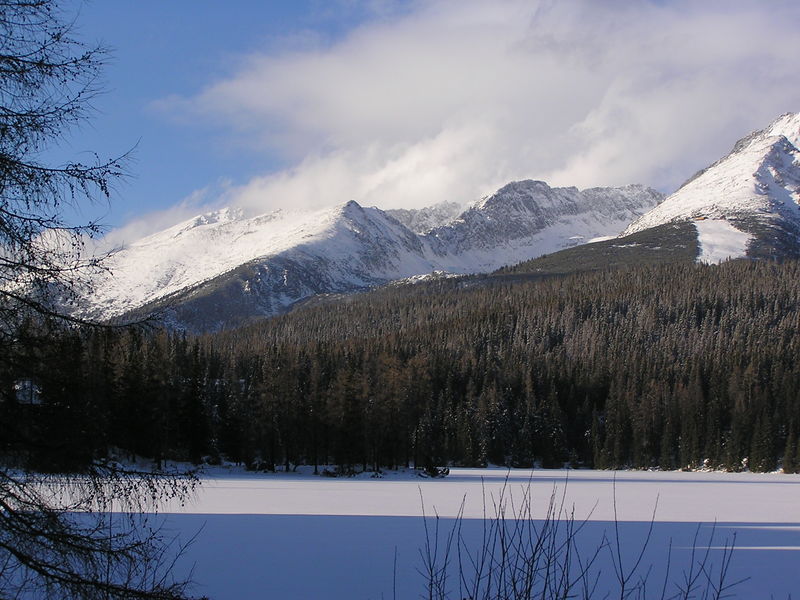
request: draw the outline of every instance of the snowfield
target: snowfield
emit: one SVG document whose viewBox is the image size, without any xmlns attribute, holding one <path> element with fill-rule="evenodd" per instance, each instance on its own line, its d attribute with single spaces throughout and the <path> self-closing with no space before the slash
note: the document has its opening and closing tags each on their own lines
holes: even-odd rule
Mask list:
<svg viewBox="0 0 800 600">
<path fill-rule="evenodd" d="M 702 221 L 698 221 L 694 223 L 698 233 L 698 243 L 700 251 L 697 261 L 708 264 L 718 264 L 726 260 L 745 257 L 748 244 L 753 237 L 749 234 L 738 230 L 726 220 L 707 219 Z"/>
<path fill-rule="evenodd" d="M 729 581 L 750 577 L 732 590 L 737 598 L 786 598 L 800 588 L 796 567 L 800 562 L 800 479 L 799 475 L 702 472 L 672 472 L 551 470 L 453 469 L 446 479 L 422 479 L 410 472 L 385 474 L 383 478 L 328 478 L 296 473 L 268 475 L 217 471 L 207 473 L 195 498 L 184 507 L 171 506 L 163 513 L 167 530 L 185 539 L 198 535 L 179 563 L 180 570 L 194 569 L 195 593 L 218 599 L 275 598 L 418 598 L 425 591 L 420 550 L 425 544 L 423 505 L 432 532 L 437 516 L 442 540 L 453 527 L 463 502 L 463 535 L 476 546 L 481 538 L 486 510 L 491 517 L 494 502 L 503 494 L 518 505 L 528 488 L 533 500 L 534 518 L 544 518 L 552 494 L 568 513 L 574 511 L 576 522 L 587 521 L 578 538 L 584 553 L 593 550 L 614 533 L 615 502 L 624 564 L 634 564 L 655 509 L 656 522 L 644 559 L 650 571 L 651 588 L 661 592 L 670 542 L 672 546 L 670 585 L 680 581 L 691 560 L 691 547 L 710 548 L 710 561 L 720 564 L 724 547 L 736 540 Z M 611 554 L 603 549 L 598 558 L 601 585 L 613 585 Z M 458 594 L 457 581 L 451 578 L 453 597 Z"/>
</svg>

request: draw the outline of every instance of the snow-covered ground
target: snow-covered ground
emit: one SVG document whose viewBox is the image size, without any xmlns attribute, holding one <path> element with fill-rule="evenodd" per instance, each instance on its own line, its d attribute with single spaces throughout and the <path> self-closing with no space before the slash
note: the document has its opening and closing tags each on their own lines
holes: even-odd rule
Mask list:
<svg viewBox="0 0 800 600">
<path fill-rule="evenodd" d="M 697 260 L 702 263 L 713 264 L 718 264 L 724 260 L 745 257 L 748 244 L 752 238 L 750 234 L 737 230 L 728 220 L 716 219 L 707 219 L 694 222 L 698 233 L 698 243 L 700 247 L 700 253 Z"/>
<path fill-rule="evenodd" d="M 651 570 L 652 587 L 661 591 L 668 548 L 672 542 L 670 582 L 678 582 L 691 561 L 691 548 L 700 523 L 698 547 L 711 547 L 710 561 L 720 565 L 723 546 L 737 536 L 729 580 L 751 577 L 733 590 L 738 598 L 786 598 L 800 587 L 800 475 L 699 472 L 594 471 L 453 469 L 445 479 L 422 479 L 410 473 L 388 474 L 381 478 L 325 478 L 293 473 L 272 475 L 216 472 L 206 474 L 196 497 L 185 508 L 173 507 L 166 509 L 165 526 L 185 538 L 200 532 L 179 565 L 184 569 L 194 566 L 195 592 L 219 599 L 276 598 L 418 598 L 424 590 L 419 549 L 424 545 L 423 502 L 427 516 L 438 514 L 441 531 L 448 532 L 464 501 L 464 536 L 478 544 L 483 526 L 484 498 L 492 514 L 492 500 L 511 493 L 518 504 L 525 489 L 530 489 L 536 519 L 544 517 L 553 491 L 578 521 L 588 520 L 578 539 L 588 552 L 614 532 L 614 498 L 625 560 L 632 564 L 646 533 L 655 508 L 657 521 L 644 560 Z M 599 564 L 602 578 L 611 577 L 610 553 L 602 551 Z"/>
</svg>

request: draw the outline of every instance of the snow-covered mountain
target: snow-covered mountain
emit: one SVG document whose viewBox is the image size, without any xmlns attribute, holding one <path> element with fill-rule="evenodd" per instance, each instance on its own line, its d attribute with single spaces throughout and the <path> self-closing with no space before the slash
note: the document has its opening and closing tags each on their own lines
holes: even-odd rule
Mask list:
<svg viewBox="0 0 800 600">
<path fill-rule="evenodd" d="M 537 256 L 582 244 L 600 238 L 612 237 L 619 234 L 631 220 L 659 203 L 665 197 L 655 190 L 638 185 L 615 188 L 592 188 L 581 191 L 574 187 L 552 188 L 542 181 L 527 180 L 510 183 L 472 206 L 451 223 L 431 230 L 426 237 L 434 253 L 441 258 L 442 269 L 454 272 L 485 272 Z"/>
<path fill-rule="evenodd" d="M 751 256 L 797 255 L 800 228 L 800 114 L 786 113 L 762 130 L 757 131 L 740 140 L 729 154 L 695 175 L 655 208 L 633 222 L 621 235 L 630 234 L 671 222 L 692 221 L 697 228 L 701 250 L 700 259 L 715 262 L 724 257 Z"/>
<path fill-rule="evenodd" d="M 231 207 L 202 215 L 138 241 L 114 254 L 106 265 L 110 272 L 98 277 L 80 309 L 82 315 L 98 319 L 144 315 L 156 309 L 174 326 L 208 331 L 236 325 L 250 319 L 283 313 L 298 302 L 319 294 L 341 294 L 431 273 L 482 273 L 595 240 L 650 232 L 637 243 L 610 242 L 595 252 L 613 258 L 620 247 L 630 253 L 640 246 L 661 252 L 667 245 L 686 250 L 675 253 L 666 252 L 664 260 L 697 252 L 699 261 L 717 262 L 729 257 L 799 256 L 800 247 L 800 114 L 785 114 L 764 129 L 741 139 L 729 154 L 694 176 L 668 198 L 651 189 L 635 185 L 619 188 L 553 188 L 538 180 L 512 182 L 460 212 L 456 203 L 444 202 L 427 209 L 385 211 L 351 202 L 315 212 L 276 211 L 253 217 Z M 589 264 L 585 251 L 565 254 Z"/>
<path fill-rule="evenodd" d="M 353 201 L 330 209 L 313 212 L 277 211 L 251 218 L 236 210 L 225 209 L 199 216 L 143 239 L 116 253 L 107 263 L 109 274 L 94 283 L 86 314 L 94 318 L 106 319 L 150 307 L 176 306 L 188 303 L 201 306 L 203 328 L 218 328 L 246 306 L 250 316 L 277 314 L 298 300 L 314 294 L 344 292 L 376 285 L 429 270 L 421 240 L 401 224 L 376 208 L 363 208 Z"/>
<path fill-rule="evenodd" d="M 446 221 L 425 233 L 415 232 L 387 211 L 362 207 L 354 202 L 315 212 L 277 211 L 251 218 L 232 208 L 204 214 L 138 241 L 114 254 L 106 264 L 110 272 L 94 282 L 92 293 L 87 295 L 81 313 L 99 320 L 160 310 L 173 325 L 199 330 L 220 329 L 257 317 L 278 314 L 299 301 L 317 294 L 345 293 L 437 271 L 456 273 L 484 272 L 603 236 L 613 236 L 663 198 L 658 192 L 641 186 L 579 190 L 575 188 L 551 188 L 541 181 L 514 181 L 452 219 L 447 206 L 428 212 L 427 223 Z"/>
</svg>

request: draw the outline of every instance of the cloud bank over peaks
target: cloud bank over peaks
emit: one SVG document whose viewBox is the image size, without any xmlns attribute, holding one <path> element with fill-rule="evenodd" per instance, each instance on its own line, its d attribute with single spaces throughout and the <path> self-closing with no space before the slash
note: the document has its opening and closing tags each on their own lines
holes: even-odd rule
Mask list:
<svg viewBox="0 0 800 600">
<path fill-rule="evenodd" d="M 263 152 L 292 166 L 282 171 L 255 175 L 248 183 L 225 191 L 226 200 L 259 213 L 283 206 L 315 208 L 354 199 L 363 204 L 391 208 L 423 207 L 442 201 L 470 202 L 514 179 L 539 178 L 553 185 L 599 186 L 641 183 L 669 192 L 699 168 L 722 156 L 744 133 L 764 126 L 779 114 L 800 109 L 796 50 L 800 45 L 800 2 L 785 0 L 764 3 L 740 0 L 689 1 L 612 0 L 538 1 L 429 0 L 414 2 L 400 14 L 367 22 L 331 45 L 247 56 L 226 79 L 213 82 L 195 96 L 162 100 L 161 109 L 199 116 L 229 128 L 232 137 L 246 140 L 242 152 Z"/>
</svg>

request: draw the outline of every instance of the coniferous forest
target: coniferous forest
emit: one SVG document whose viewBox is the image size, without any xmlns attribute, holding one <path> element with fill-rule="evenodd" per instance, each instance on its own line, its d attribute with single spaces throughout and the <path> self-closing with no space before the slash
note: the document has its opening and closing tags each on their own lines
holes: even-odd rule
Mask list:
<svg viewBox="0 0 800 600">
<path fill-rule="evenodd" d="M 112 450 L 157 460 L 234 461 L 259 469 L 292 468 L 297 464 L 334 465 L 341 472 L 412 465 L 430 469 L 447 465 L 573 466 L 677 469 L 702 466 L 795 472 L 800 469 L 797 438 L 800 421 L 800 262 L 733 261 L 717 266 L 686 264 L 647 266 L 532 279 L 492 277 L 438 280 L 414 285 L 390 286 L 361 295 L 315 302 L 286 315 L 227 332 L 196 336 L 145 327 L 74 329 L 34 345 L 28 355 L 3 359 L 3 390 L 22 380 L 35 381 L 42 403 L 2 402 L 2 422 L 27 423 L 24 461 L 38 469 L 73 470 Z M 5 453 L 17 453 L 14 437 L 0 431 Z"/>
</svg>

